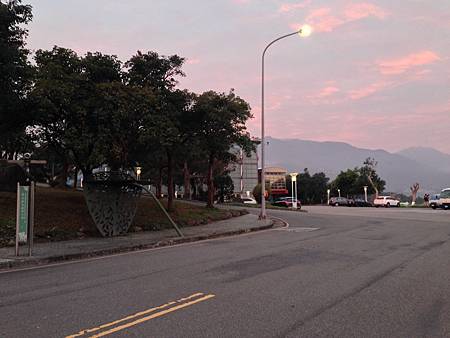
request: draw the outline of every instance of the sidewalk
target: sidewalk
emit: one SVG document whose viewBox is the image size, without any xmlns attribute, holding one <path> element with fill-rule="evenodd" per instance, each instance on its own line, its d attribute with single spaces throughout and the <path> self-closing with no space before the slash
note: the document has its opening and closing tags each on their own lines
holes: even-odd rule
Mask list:
<svg viewBox="0 0 450 338">
<path fill-rule="evenodd" d="M 274 226 L 274 221 L 269 219 L 265 221 L 259 221 L 256 215 L 247 214 L 247 215 L 237 217 L 204 225 L 191 227 L 181 228 L 185 238 L 178 237 L 174 229 L 156 231 L 133 233 L 123 236 L 108 238 L 91 238 L 57 242 L 35 243 L 32 257 L 25 256 L 15 257 L 14 253 L 15 247 L 0 248 L 0 269 L 40 264 L 72 259 L 77 259 L 143 249 L 172 245 L 182 243 L 198 241 L 218 237 L 236 235 L 244 233 L 268 229 Z M 26 255 L 28 247 L 27 246 L 21 246 L 21 255 Z"/>
</svg>

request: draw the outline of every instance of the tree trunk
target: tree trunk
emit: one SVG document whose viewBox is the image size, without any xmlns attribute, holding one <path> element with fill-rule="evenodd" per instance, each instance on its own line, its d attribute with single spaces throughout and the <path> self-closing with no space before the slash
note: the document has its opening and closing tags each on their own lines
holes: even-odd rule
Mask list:
<svg viewBox="0 0 450 338">
<path fill-rule="evenodd" d="M 214 188 L 213 171 L 214 159 L 212 155 L 210 155 L 208 163 L 207 183 L 208 188 L 207 203 L 207 207 L 212 208 L 214 207 L 214 192 L 215 194 Z"/>
<path fill-rule="evenodd" d="M 72 185 L 73 190 L 76 190 L 77 188 L 77 184 L 78 172 L 78 168 L 76 165 L 74 168 L 74 175 L 73 180 L 74 178 L 73 187 Z"/>
<path fill-rule="evenodd" d="M 370 183 L 375 192 L 375 198 L 378 198 L 379 194 L 379 192 L 377 188 L 373 182 L 373 181 L 370 175 L 367 176 Z"/>
<path fill-rule="evenodd" d="M 184 199 L 189 200 L 191 199 L 191 190 L 190 177 L 190 173 L 188 165 L 186 161 L 184 163 L 183 173 L 184 185 Z"/>
<path fill-rule="evenodd" d="M 162 173 L 163 169 L 161 165 L 159 168 L 158 176 L 156 184 L 156 195 L 158 199 L 161 199 L 162 191 Z"/>
<path fill-rule="evenodd" d="M 167 161 L 168 165 L 167 169 L 168 183 L 168 208 L 167 208 L 169 212 L 172 212 L 174 208 L 173 206 L 174 192 L 173 168 L 173 162 L 172 155 L 169 150 L 168 152 L 167 150 Z"/>
</svg>

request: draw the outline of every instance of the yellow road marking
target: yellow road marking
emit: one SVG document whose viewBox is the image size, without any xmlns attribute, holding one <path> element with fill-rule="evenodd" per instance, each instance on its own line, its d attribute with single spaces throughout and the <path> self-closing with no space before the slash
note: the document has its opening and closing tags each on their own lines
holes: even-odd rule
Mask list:
<svg viewBox="0 0 450 338">
<path fill-rule="evenodd" d="M 187 297 L 179 299 L 175 301 L 172 301 L 162 305 L 142 311 L 126 317 L 109 323 L 103 324 L 97 327 L 79 331 L 78 333 L 71 335 L 65 337 L 67 338 L 73 338 L 77 337 L 103 329 L 134 318 L 159 310 L 163 309 L 167 307 L 175 304 L 180 303 L 193 298 L 204 295 L 203 293 L 196 293 Z"/>
<path fill-rule="evenodd" d="M 207 300 L 216 296 L 212 294 L 210 294 L 205 296 L 186 303 L 181 304 L 177 306 L 172 307 L 166 310 L 161 311 L 146 317 L 141 318 L 132 322 L 116 327 L 106 331 L 101 332 L 95 335 L 91 336 L 91 338 L 97 338 L 102 337 L 107 335 L 136 325 L 167 314 L 175 311 L 195 304 Z"/>
</svg>

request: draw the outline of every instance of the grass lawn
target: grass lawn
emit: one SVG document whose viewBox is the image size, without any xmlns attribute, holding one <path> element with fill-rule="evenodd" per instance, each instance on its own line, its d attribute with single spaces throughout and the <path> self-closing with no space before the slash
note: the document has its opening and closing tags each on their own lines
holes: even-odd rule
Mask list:
<svg viewBox="0 0 450 338">
<path fill-rule="evenodd" d="M 46 241 L 65 240 L 86 237 L 95 237 L 100 236 L 91 218 L 86 205 L 83 192 L 77 191 L 43 188 L 37 188 L 35 206 L 35 235 L 37 240 Z M 206 224 L 213 221 L 225 219 L 247 213 L 245 210 L 231 210 L 211 209 L 175 200 L 175 210 L 171 215 L 175 222 L 182 227 Z M 171 227 L 170 223 L 152 198 L 144 196 L 139 200 L 137 213 L 130 231 L 141 231 L 158 230 Z M 10 245 L 14 244 L 15 230 L 16 193 L 0 192 L 0 246 Z"/>
</svg>

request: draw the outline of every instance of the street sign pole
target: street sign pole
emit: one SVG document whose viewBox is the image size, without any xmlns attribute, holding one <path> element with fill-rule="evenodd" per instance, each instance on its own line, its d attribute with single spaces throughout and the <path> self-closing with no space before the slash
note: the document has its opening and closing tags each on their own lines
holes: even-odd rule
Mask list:
<svg viewBox="0 0 450 338">
<path fill-rule="evenodd" d="M 34 231 L 34 215 L 35 193 L 35 184 L 32 180 L 29 185 L 21 186 L 19 182 L 17 185 L 17 199 L 16 222 L 16 232 L 15 253 L 17 257 L 19 254 L 19 247 L 22 242 L 28 244 L 28 255 L 31 256 L 32 255 Z"/>
<path fill-rule="evenodd" d="M 35 183 L 33 180 L 30 184 L 30 190 L 29 216 L 28 237 L 28 256 L 32 256 L 33 247 L 34 241 L 34 214 L 35 194 Z"/>
<path fill-rule="evenodd" d="M 15 246 L 15 255 L 18 256 L 19 254 L 19 232 L 20 212 L 20 184 L 21 183 L 17 182 L 17 194 L 16 213 L 16 227 Z"/>
<path fill-rule="evenodd" d="M 22 186 L 18 182 L 17 191 L 17 203 L 16 226 L 16 255 L 19 255 L 19 243 L 27 243 L 29 239 L 30 202 L 30 186 Z"/>
</svg>

